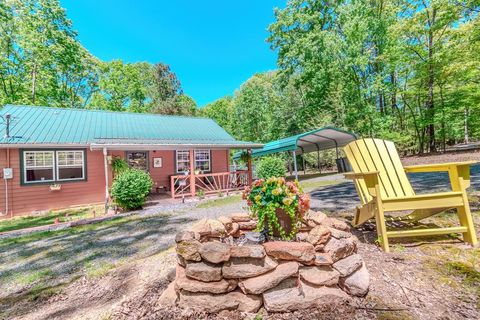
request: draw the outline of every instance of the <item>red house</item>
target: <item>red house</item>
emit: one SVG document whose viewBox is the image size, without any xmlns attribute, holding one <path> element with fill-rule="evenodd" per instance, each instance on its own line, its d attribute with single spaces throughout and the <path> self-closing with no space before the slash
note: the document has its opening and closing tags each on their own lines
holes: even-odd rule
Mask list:
<svg viewBox="0 0 480 320">
<path fill-rule="evenodd" d="M 114 157 L 124 158 L 129 165 L 149 172 L 154 182 L 154 191 L 166 191 L 173 197 L 184 195 L 194 195 L 201 190 L 206 194 L 243 188 L 251 178 L 248 171 L 229 171 L 229 149 L 249 149 L 262 147 L 262 145 L 236 140 L 211 119 L 191 117 L 75 109 L 6 105 L 0 112 L 2 137 L 0 141 L 0 163 L 4 186 L 0 188 L 0 219 L 51 209 L 109 201 L 109 189 L 112 179 L 111 163 Z"/>
</svg>

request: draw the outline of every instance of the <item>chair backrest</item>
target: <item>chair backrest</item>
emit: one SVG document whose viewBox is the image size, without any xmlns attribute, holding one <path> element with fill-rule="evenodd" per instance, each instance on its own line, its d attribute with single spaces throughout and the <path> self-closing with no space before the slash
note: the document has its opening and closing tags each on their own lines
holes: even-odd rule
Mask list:
<svg viewBox="0 0 480 320">
<path fill-rule="evenodd" d="M 359 173 L 374 171 L 378 171 L 381 197 L 383 199 L 411 196 L 415 194 L 407 177 L 401 162 L 400 158 L 393 142 L 378 139 L 368 138 L 354 141 L 345 146 L 344 150 L 354 172 Z M 364 179 L 358 179 L 355 183 L 359 196 L 363 204 L 368 203 L 372 198 L 367 189 Z"/>
</svg>

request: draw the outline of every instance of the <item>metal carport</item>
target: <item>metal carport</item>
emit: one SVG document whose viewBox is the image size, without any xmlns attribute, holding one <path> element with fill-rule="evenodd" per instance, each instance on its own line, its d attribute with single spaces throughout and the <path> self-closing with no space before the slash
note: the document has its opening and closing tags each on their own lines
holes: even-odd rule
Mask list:
<svg viewBox="0 0 480 320">
<path fill-rule="evenodd" d="M 296 158 L 297 154 L 304 154 L 314 152 L 318 152 L 329 149 L 336 149 L 337 159 L 339 152 L 338 148 L 339 148 L 358 138 L 356 134 L 332 127 L 324 127 L 322 128 L 299 134 L 278 140 L 266 143 L 262 149 L 252 150 L 251 157 L 258 157 L 281 152 L 291 152 L 294 160 L 294 165 L 295 177 L 298 178 Z M 233 159 L 236 160 L 240 158 L 240 152 L 234 155 Z"/>
</svg>

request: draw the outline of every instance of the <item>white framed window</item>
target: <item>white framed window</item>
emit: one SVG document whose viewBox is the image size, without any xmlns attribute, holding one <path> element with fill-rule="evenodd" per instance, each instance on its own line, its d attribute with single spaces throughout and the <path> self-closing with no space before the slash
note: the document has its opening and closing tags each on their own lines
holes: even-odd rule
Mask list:
<svg viewBox="0 0 480 320">
<path fill-rule="evenodd" d="M 54 151 L 24 151 L 24 183 L 47 182 L 55 180 L 54 163 Z"/>
<path fill-rule="evenodd" d="M 176 169 L 177 173 L 182 173 L 189 170 L 189 150 L 177 150 L 176 153 Z"/>
<path fill-rule="evenodd" d="M 210 150 L 205 149 L 207 150 L 196 150 L 194 151 L 195 159 L 195 169 L 198 170 L 203 171 L 207 171 L 207 172 L 211 170 L 211 167 Z"/>
<path fill-rule="evenodd" d="M 84 152 L 81 150 L 64 150 L 56 152 L 57 174 L 57 181 L 75 180 L 79 180 L 84 179 L 85 174 L 84 157 Z"/>
<path fill-rule="evenodd" d="M 207 172 L 211 171 L 211 154 L 210 150 L 206 149 L 199 150 L 194 150 L 195 164 L 195 169 L 203 172 Z M 190 170 L 190 154 L 189 150 L 176 150 L 176 167 L 177 173 L 181 173 Z"/>
<path fill-rule="evenodd" d="M 82 180 L 86 180 L 86 171 L 85 150 L 23 150 L 23 183 L 28 184 Z"/>
</svg>

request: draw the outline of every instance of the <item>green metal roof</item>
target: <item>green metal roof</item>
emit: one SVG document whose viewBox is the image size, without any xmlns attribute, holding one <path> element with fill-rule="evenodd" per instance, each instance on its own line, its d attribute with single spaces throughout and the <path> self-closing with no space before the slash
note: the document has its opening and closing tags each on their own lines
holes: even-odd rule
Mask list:
<svg viewBox="0 0 480 320">
<path fill-rule="evenodd" d="M 309 153 L 310 152 L 342 147 L 352 141 L 357 139 L 357 136 L 353 133 L 348 132 L 334 127 L 324 127 L 322 128 L 299 134 L 278 140 L 266 143 L 262 149 L 252 150 L 252 157 L 257 157 L 275 153 L 295 150 L 297 154 Z M 236 159 L 240 158 L 241 153 L 236 153 L 233 158 Z"/>
<path fill-rule="evenodd" d="M 210 146 L 237 148 L 257 148 L 263 145 L 247 142 L 237 141 L 214 121 L 210 119 L 181 116 L 166 116 L 162 115 L 104 111 L 100 110 L 54 108 L 48 107 L 7 105 L 0 110 L 0 116 L 3 120 L 0 124 L 0 144 L 7 145 L 145 145 L 169 145 Z M 11 116 L 9 132 L 9 137 L 6 136 L 6 114 Z"/>
</svg>

